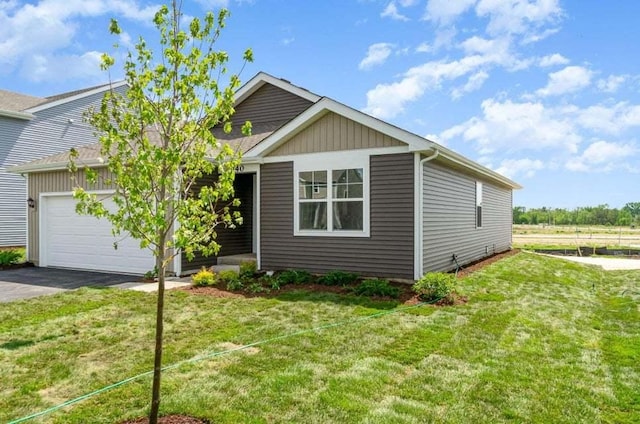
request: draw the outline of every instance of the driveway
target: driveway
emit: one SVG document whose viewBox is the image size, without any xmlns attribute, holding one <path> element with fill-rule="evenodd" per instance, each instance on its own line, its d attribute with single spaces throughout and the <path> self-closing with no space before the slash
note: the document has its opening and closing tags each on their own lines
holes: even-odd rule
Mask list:
<svg viewBox="0 0 640 424">
<path fill-rule="evenodd" d="M 139 276 L 82 271 L 47 268 L 26 267 L 17 269 L 0 271 L 0 302 L 9 302 L 14 300 L 23 299 L 75 289 L 82 287 L 107 287 L 141 280 Z"/>
</svg>

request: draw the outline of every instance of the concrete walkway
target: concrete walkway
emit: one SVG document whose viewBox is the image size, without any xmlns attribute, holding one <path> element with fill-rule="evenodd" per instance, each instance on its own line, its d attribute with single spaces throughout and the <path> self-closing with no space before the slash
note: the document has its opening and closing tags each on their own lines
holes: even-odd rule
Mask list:
<svg viewBox="0 0 640 424">
<path fill-rule="evenodd" d="M 544 255 L 579 263 L 599 266 L 608 271 L 615 270 L 640 270 L 640 259 L 615 258 L 607 257 L 597 257 L 595 256 L 587 257 L 567 256 L 555 255 Z"/>
</svg>

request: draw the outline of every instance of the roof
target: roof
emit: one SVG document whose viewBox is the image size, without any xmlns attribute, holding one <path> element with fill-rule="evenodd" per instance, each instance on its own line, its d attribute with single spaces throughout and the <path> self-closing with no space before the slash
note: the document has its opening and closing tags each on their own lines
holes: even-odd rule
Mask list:
<svg viewBox="0 0 640 424">
<path fill-rule="evenodd" d="M 256 123 L 252 129 L 252 135 L 244 137 L 238 127 L 227 135 L 219 127 L 212 130 L 217 138 L 230 144 L 232 148 L 241 151 L 247 161 L 260 162 L 264 157 L 325 114 L 333 112 L 387 135 L 406 144 L 408 152 L 415 152 L 431 155 L 437 152 L 438 160 L 467 171 L 513 189 L 518 189 L 522 187 L 508 178 L 469 159 L 437 143 L 386 122 L 327 97 L 321 97 L 303 88 L 296 86 L 285 80 L 260 72 L 245 84 L 236 92 L 235 105 L 239 104 L 265 84 L 271 84 L 310 101 L 314 104 L 290 121 Z M 68 161 L 68 154 L 55 155 L 25 164 L 12 167 L 11 172 L 20 173 L 65 168 Z M 86 161 L 97 161 L 99 152 L 88 146 L 87 150 L 77 149 L 79 153 L 87 155 Z M 90 153 L 94 151 L 94 157 L 89 159 Z M 215 152 L 210 152 L 210 156 L 215 156 Z"/>
<path fill-rule="evenodd" d="M 116 88 L 125 85 L 125 81 L 118 81 L 67 92 L 45 97 L 37 97 L 0 89 L 0 116 L 6 116 L 21 119 L 30 120 L 34 118 L 33 113 L 98 93 L 111 88 Z"/>
</svg>

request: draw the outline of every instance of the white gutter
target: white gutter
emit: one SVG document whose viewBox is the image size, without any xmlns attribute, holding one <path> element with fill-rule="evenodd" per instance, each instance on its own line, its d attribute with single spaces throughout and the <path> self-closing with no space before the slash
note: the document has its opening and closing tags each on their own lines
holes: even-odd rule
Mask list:
<svg viewBox="0 0 640 424">
<path fill-rule="evenodd" d="M 7 168 L 7 172 L 15 174 L 24 174 L 34 172 L 52 171 L 57 170 L 64 170 L 68 169 L 69 161 L 62 162 L 28 165 L 30 164 L 20 165 L 15 165 Z M 78 164 L 78 169 L 82 169 L 86 167 L 95 168 L 103 167 L 107 165 L 104 161 L 100 161 L 96 159 L 92 159 Z"/>
<path fill-rule="evenodd" d="M 0 116 L 2 116 L 24 120 L 28 120 L 29 121 L 34 119 L 36 115 L 29 113 L 14 111 L 12 111 L 0 109 Z"/>
<path fill-rule="evenodd" d="M 418 161 L 417 160 L 416 173 L 416 179 L 418 179 L 418 196 L 415 196 L 419 206 L 413 210 L 417 210 L 418 218 L 413 221 L 417 223 L 414 237 L 416 238 L 415 243 L 415 252 L 414 259 L 415 263 L 414 268 L 414 279 L 418 279 L 421 278 L 424 272 L 423 268 L 424 246 L 423 234 L 424 228 L 424 196 L 423 189 L 424 183 L 423 168 L 425 163 L 435 159 L 440 155 L 439 149 L 433 148 L 433 154 Z M 418 159 L 421 153 L 416 153 Z"/>
</svg>

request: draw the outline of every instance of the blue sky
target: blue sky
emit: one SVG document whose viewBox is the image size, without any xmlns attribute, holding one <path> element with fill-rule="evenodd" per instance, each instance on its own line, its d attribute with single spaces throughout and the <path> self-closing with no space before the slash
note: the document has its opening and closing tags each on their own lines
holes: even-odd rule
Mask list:
<svg viewBox="0 0 640 424">
<path fill-rule="evenodd" d="M 330 97 L 440 143 L 514 179 L 525 187 L 514 194 L 514 205 L 568 207 L 605 204 L 618 208 L 631 201 L 640 201 L 640 14 L 640 2 L 633 0 L 602 1 L 598 0 L 313 0 L 201 0 L 184 3 L 183 10 L 187 16 L 200 16 L 207 10 L 229 7 L 231 14 L 218 46 L 231 55 L 230 70 L 240 70 L 243 49 L 253 47 L 255 59 L 241 74 L 244 82 L 261 70 L 286 79 L 313 92 Z M 115 41 L 126 47 L 140 36 L 152 41 L 155 35 L 149 22 L 159 3 L 143 0 L 50 0 L 27 2 L 0 1 L 0 88 L 43 97 L 104 82 L 108 77 L 98 69 L 99 53 L 110 52 Z M 108 34 L 108 19 L 115 16 L 125 31 L 118 41 Z"/>
</svg>

